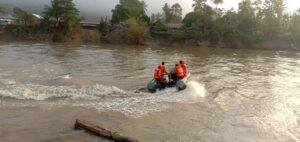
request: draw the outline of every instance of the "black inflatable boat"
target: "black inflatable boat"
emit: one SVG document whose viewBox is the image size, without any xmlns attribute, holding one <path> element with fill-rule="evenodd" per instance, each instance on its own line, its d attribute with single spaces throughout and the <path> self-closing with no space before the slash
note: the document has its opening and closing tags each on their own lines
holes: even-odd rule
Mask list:
<svg viewBox="0 0 300 142">
<path fill-rule="evenodd" d="M 169 76 L 171 75 L 165 75 L 164 77 L 164 81 L 167 83 L 159 83 L 153 79 L 148 83 L 147 88 L 149 92 L 154 93 L 158 90 L 162 90 L 166 88 L 168 88 L 177 87 L 175 88 L 179 91 L 187 89 L 186 88 L 186 84 L 188 77 L 189 79 L 190 73 L 188 73 L 185 78 L 176 80 L 177 81 L 169 81 Z"/>
</svg>

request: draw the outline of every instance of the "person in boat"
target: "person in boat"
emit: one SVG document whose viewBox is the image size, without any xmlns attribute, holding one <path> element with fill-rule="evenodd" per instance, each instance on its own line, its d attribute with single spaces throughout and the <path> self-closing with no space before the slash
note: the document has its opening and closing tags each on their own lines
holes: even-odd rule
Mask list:
<svg viewBox="0 0 300 142">
<path fill-rule="evenodd" d="M 162 72 L 160 64 L 155 70 L 154 73 L 154 79 L 159 82 L 160 81 L 162 80 Z"/>
<path fill-rule="evenodd" d="M 168 74 L 166 70 L 165 62 L 162 62 L 160 66 L 161 66 L 162 75 L 167 75 Z"/>
<path fill-rule="evenodd" d="M 163 78 L 163 74 L 161 65 L 160 65 L 155 69 L 154 74 L 154 80 L 158 83 L 156 84 L 160 87 L 158 88 L 163 88 L 165 86 L 165 82 Z"/>
<path fill-rule="evenodd" d="M 186 64 L 182 59 L 181 61 L 180 59 L 179 64 L 181 67 L 183 71 L 184 77 L 187 75 L 188 69 Z"/>
<path fill-rule="evenodd" d="M 184 77 L 184 73 L 182 67 L 178 64 L 176 64 L 174 70 L 172 74 L 172 78 L 174 82 L 175 82 L 180 79 L 183 79 Z"/>
</svg>

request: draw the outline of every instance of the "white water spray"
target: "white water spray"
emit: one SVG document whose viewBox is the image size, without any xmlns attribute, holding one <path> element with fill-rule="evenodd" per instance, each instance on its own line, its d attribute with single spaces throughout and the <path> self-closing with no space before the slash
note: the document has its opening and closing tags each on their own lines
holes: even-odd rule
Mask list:
<svg viewBox="0 0 300 142">
<path fill-rule="evenodd" d="M 64 75 L 63 78 L 66 79 L 71 79 L 71 77 L 68 73 L 68 75 Z"/>
<path fill-rule="evenodd" d="M 205 97 L 206 95 L 206 91 L 204 85 L 199 83 L 195 81 L 189 81 L 187 84 L 187 90 L 191 92 L 192 92 L 193 95 L 200 97 Z"/>
</svg>

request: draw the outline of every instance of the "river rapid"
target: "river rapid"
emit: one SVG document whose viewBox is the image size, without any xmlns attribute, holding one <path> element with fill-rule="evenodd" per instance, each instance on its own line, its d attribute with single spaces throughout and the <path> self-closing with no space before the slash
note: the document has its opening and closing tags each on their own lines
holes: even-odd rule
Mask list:
<svg viewBox="0 0 300 142">
<path fill-rule="evenodd" d="M 88 142 L 109 141 L 81 131 L 72 130 L 76 118 L 86 119 L 123 134 L 138 139 L 143 142 L 267 142 L 300 142 L 300 52 L 264 50 L 207 48 L 191 47 L 176 47 L 105 45 L 32 43 L 14 43 L 0 42 L 0 142 L 7 142 Z M 169 68 L 180 60 L 185 60 L 191 73 L 186 90 L 178 92 L 174 89 L 167 89 L 154 94 L 136 91 L 145 86 L 152 77 L 154 68 L 163 60 Z"/>
</svg>

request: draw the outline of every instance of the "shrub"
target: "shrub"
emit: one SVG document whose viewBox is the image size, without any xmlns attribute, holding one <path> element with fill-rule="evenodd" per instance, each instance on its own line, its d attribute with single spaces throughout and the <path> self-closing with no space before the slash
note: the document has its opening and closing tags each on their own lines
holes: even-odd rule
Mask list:
<svg viewBox="0 0 300 142">
<path fill-rule="evenodd" d="M 55 42 L 61 42 L 65 41 L 65 37 L 64 34 L 60 33 L 55 33 L 52 38 L 52 41 Z"/>
<path fill-rule="evenodd" d="M 185 32 L 181 30 L 177 30 L 173 32 L 172 32 L 170 36 L 170 40 L 173 42 L 177 42 L 184 41 L 187 39 L 187 36 Z"/>
<path fill-rule="evenodd" d="M 34 34 L 43 32 L 43 31 L 40 25 L 8 25 L 5 27 L 5 31 L 6 31 L 13 34 Z"/>
<path fill-rule="evenodd" d="M 219 33 L 220 32 L 215 31 L 217 30 L 212 30 L 209 35 L 209 41 L 213 43 L 218 43 L 219 42 L 221 37 Z"/>
<path fill-rule="evenodd" d="M 129 24 L 128 35 L 133 44 L 141 44 L 143 40 L 144 40 L 146 35 L 145 32 L 146 28 L 146 24 L 141 21 L 137 20 L 134 18 L 133 18 L 128 21 Z"/>
</svg>

